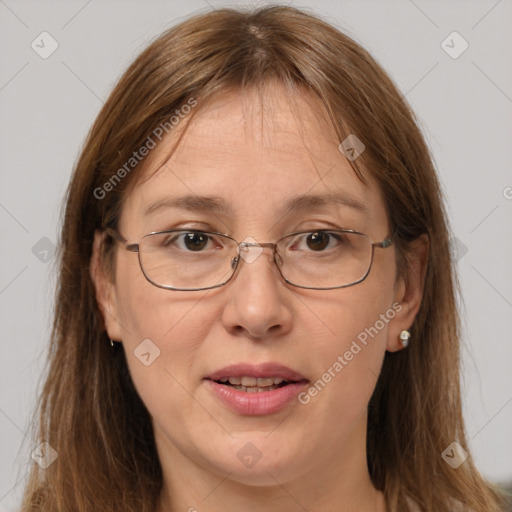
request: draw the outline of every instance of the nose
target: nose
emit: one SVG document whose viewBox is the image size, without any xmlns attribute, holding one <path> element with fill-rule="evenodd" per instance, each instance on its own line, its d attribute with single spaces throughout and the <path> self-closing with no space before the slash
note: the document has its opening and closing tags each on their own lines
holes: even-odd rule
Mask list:
<svg viewBox="0 0 512 512">
<path fill-rule="evenodd" d="M 241 248 L 239 266 L 234 276 L 224 289 L 226 300 L 221 317 L 222 322 L 226 330 L 232 334 L 257 339 L 279 336 L 290 331 L 293 319 L 291 304 L 291 291 L 282 278 L 274 262 L 272 248 L 258 245 L 252 244 Z"/>
</svg>

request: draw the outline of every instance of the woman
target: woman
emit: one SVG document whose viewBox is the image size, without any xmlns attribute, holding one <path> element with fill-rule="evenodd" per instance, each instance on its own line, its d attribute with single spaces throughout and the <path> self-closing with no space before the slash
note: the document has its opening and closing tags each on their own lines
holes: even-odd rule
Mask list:
<svg viewBox="0 0 512 512">
<path fill-rule="evenodd" d="M 33 467 L 22 510 L 59 511 L 297 510 L 378 511 L 498 511 L 499 497 L 477 472 L 468 453 L 461 413 L 458 366 L 459 334 L 446 221 L 439 184 L 425 144 L 406 103 L 382 69 L 358 44 L 317 18 L 290 7 L 269 7 L 249 13 L 223 9 L 189 19 L 159 37 L 125 72 L 93 125 L 69 186 L 60 247 L 60 275 L 48 378 L 42 393 L 39 438 L 49 463 Z"/>
</svg>

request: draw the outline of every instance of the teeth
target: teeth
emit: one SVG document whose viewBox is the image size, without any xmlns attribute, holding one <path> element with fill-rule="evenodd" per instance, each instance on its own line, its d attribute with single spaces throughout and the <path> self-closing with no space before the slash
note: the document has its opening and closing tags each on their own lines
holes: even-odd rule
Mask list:
<svg viewBox="0 0 512 512">
<path fill-rule="evenodd" d="M 219 379 L 219 382 L 224 383 L 228 383 L 237 389 L 249 392 L 257 392 L 261 390 L 270 390 L 275 389 L 288 380 L 278 377 L 270 377 L 258 378 L 246 376 L 241 377 L 224 377 Z"/>
<path fill-rule="evenodd" d="M 245 377 L 245 376 L 241 378 L 241 385 L 247 387 L 252 387 L 257 385 L 258 381 L 258 379 L 253 377 Z M 230 378 L 230 383 L 232 383 L 231 380 Z"/>
<path fill-rule="evenodd" d="M 233 386 L 233 388 L 239 391 L 241 391 L 249 393 L 253 393 L 266 392 L 274 390 L 279 388 L 279 386 L 271 385 L 273 386 L 264 387 L 260 387 L 256 386 L 248 387 L 243 386 L 239 385 L 241 386 Z"/>
</svg>

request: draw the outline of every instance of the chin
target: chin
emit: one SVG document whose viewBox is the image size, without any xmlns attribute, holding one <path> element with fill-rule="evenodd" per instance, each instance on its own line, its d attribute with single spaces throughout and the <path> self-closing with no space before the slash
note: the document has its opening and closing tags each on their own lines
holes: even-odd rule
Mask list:
<svg viewBox="0 0 512 512">
<path fill-rule="evenodd" d="M 273 443 L 269 441 L 267 433 L 257 433 L 253 435 L 238 436 L 229 448 L 222 450 L 223 454 L 222 460 L 218 458 L 211 461 L 217 468 L 216 472 L 226 475 L 230 474 L 229 479 L 238 483 L 251 486 L 275 486 L 276 482 L 284 483 L 298 477 L 297 468 L 305 466 L 298 463 L 297 454 L 300 450 L 299 445 L 295 451 L 277 442 Z"/>
</svg>

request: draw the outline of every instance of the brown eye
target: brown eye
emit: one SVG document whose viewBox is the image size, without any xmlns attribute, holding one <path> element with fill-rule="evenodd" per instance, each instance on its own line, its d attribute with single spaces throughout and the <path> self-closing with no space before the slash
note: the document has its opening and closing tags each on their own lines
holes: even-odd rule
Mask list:
<svg viewBox="0 0 512 512">
<path fill-rule="evenodd" d="M 306 241 L 308 248 L 314 251 L 321 251 L 325 249 L 329 245 L 330 237 L 329 233 L 323 232 L 315 232 L 308 235 Z"/>
<path fill-rule="evenodd" d="M 196 251 L 194 252 L 200 251 L 206 247 L 209 238 L 206 234 L 197 232 L 190 233 L 183 234 L 184 238 L 183 242 L 186 248 L 191 251 Z"/>
</svg>

